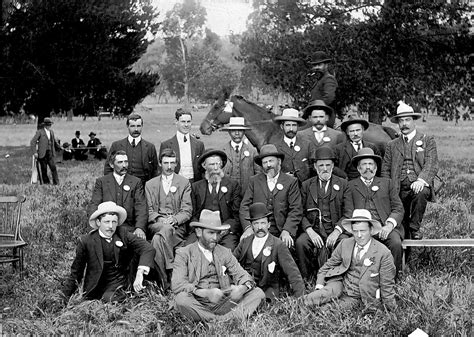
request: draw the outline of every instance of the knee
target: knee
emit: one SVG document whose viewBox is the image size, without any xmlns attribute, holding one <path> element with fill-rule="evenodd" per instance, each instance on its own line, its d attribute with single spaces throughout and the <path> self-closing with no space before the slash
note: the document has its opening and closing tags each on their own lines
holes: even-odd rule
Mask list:
<svg viewBox="0 0 474 337">
<path fill-rule="evenodd" d="M 429 198 L 431 194 L 431 189 L 427 187 L 424 187 L 419 193 L 414 195 L 414 198 L 417 200 L 425 200 Z"/>
<path fill-rule="evenodd" d="M 309 249 L 311 248 L 310 243 L 311 245 L 311 241 L 309 240 L 309 236 L 305 233 L 303 233 L 296 239 L 295 246 L 296 251 L 304 252 L 304 251 Z"/>
<path fill-rule="evenodd" d="M 189 304 L 191 296 L 189 293 L 183 292 L 178 293 L 175 298 L 175 303 L 177 307 L 184 307 L 189 306 Z"/>
</svg>

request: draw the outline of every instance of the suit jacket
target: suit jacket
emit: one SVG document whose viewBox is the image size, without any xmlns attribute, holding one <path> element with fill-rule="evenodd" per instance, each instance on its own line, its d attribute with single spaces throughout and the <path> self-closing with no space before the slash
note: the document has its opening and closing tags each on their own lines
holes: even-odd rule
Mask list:
<svg viewBox="0 0 474 337">
<path fill-rule="evenodd" d="M 241 201 L 241 190 L 239 184 L 235 181 L 227 177 L 223 177 L 221 181 L 218 193 L 219 205 L 219 209 L 222 223 L 230 224 L 230 232 L 234 234 L 241 234 L 241 227 L 239 219 L 239 209 Z M 199 219 L 201 212 L 204 208 L 206 193 L 208 190 L 208 182 L 205 178 L 192 184 L 191 191 L 191 196 L 193 208 L 193 215 L 191 221 L 199 221 Z"/>
<path fill-rule="evenodd" d="M 54 158 L 56 149 L 55 148 L 57 145 L 57 141 L 55 138 L 54 133 L 50 128 L 50 132 L 52 147 L 48 149 L 48 144 L 49 140 L 47 136 L 44 128 L 43 128 L 36 131 L 36 133 L 30 142 L 30 146 L 32 153 L 38 153 L 38 158 L 44 158 L 47 150 L 51 150 L 51 154 Z"/>
<path fill-rule="evenodd" d="M 254 175 L 262 172 L 261 167 L 254 162 L 254 157 L 258 155 L 256 148 L 251 145 L 244 142 L 243 143 L 239 153 L 240 155 L 240 179 L 239 183 L 241 187 L 241 194 L 243 195 L 247 188 L 249 181 L 250 177 Z M 230 177 L 232 167 L 234 164 L 232 161 L 232 157 L 235 150 L 231 145 L 230 141 L 224 144 L 222 151 L 226 153 L 227 157 L 227 162 L 223 169 L 225 175 Z M 249 153 L 246 156 L 246 150 Z"/>
<path fill-rule="evenodd" d="M 311 97 L 311 101 L 316 99 L 324 101 L 326 105 L 332 105 L 335 99 L 336 94 L 336 90 L 338 85 L 336 78 L 327 71 L 313 86 L 310 91 Z"/>
<path fill-rule="evenodd" d="M 83 289 L 85 298 L 97 287 L 102 274 L 104 262 L 103 259 L 103 252 L 101 240 L 98 230 L 94 230 L 78 239 L 76 250 L 76 256 L 71 267 L 71 274 L 66 280 L 63 292 L 67 297 L 71 296 L 81 282 L 85 272 Z M 146 241 L 128 232 L 126 228 L 119 226 L 114 234 L 112 238 L 114 249 L 116 263 L 122 275 L 128 276 L 130 263 L 135 254 L 140 257 L 138 265 L 152 267 L 154 263 L 154 258 L 155 252 L 152 246 Z M 121 241 L 122 245 L 120 248 L 116 243 Z"/>
<path fill-rule="evenodd" d="M 198 241 L 194 243 L 177 250 L 174 262 L 171 283 L 172 291 L 176 294 L 183 292 L 192 293 L 197 287 L 201 278 L 201 267 L 203 263 L 209 263 L 198 247 Z M 240 265 L 235 257 L 229 249 L 217 244 L 213 252 L 213 261 L 217 271 L 220 289 L 222 290 L 230 288 L 231 284 L 242 285 L 249 281 L 253 284 L 255 284 L 252 278 Z"/>
<path fill-rule="evenodd" d="M 158 161 L 157 154 L 155 146 L 151 143 L 146 141 L 142 138 L 140 142 L 142 151 L 142 165 L 145 175 L 145 180 L 147 181 L 154 177 L 158 176 Z M 113 142 L 108 153 L 108 157 L 113 153 L 119 150 L 126 151 L 128 147 L 128 137 L 114 142 Z M 114 172 L 106 159 L 104 166 L 104 175 Z M 129 159 L 131 157 L 128 155 Z"/>
<path fill-rule="evenodd" d="M 344 198 L 344 218 L 351 218 L 354 209 L 366 209 L 366 199 L 371 195 L 373 200 L 382 224 L 383 226 L 388 218 L 393 218 L 397 223 L 395 230 L 399 231 L 403 239 L 404 235 L 404 230 L 402 224 L 404 213 L 404 209 L 395 185 L 391 179 L 386 178 L 374 177 L 370 190 L 368 191 L 367 187 L 363 181 L 359 178 L 349 181 L 348 186 L 348 193 L 345 193 Z"/>
<path fill-rule="evenodd" d="M 422 179 L 430 186 L 432 194 L 432 201 L 434 198 L 433 181 L 437 173 L 439 168 L 436 144 L 433 136 L 428 136 L 418 131 L 417 131 L 411 143 L 411 158 L 413 161 L 415 173 L 418 177 Z M 391 178 L 395 183 L 397 191 L 400 190 L 401 174 L 404 158 L 404 143 L 403 136 L 390 141 L 387 145 L 385 150 L 385 154 L 382 165 L 382 177 Z M 421 146 L 416 145 L 417 142 L 421 142 Z"/>
<path fill-rule="evenodd" d="M 336 156 L 336 166 L 343 170 L 347 174 L 352 166 L 352 160 L 353 156 L 352 155 L 353 147 L 350 141 L 346 139 L 346 141 L 338 144 L 334 147 L 334 151 Z M 362 140 L 362 147 L 367 147 L 372 149 L 376 155 L 381 155 L 378 147 L 374 144 L 364 140 Z M 378 168 L 379 172 L 381 168 Z"/>
<path fill-rule="evenodd" d="M 198 181 L 198 180 L 202 179 L 202 167 L 198 167 L 198 160 L 199 158 L 205 150 L 204 143 L 192 136 L 188 135 L 191 143 L 191 153 L 193 166 L 194 176 L 194 181 Z M 160 148 L 160 155 L 165 148 L 170 148 L 175 151 L 177 156 L 178 160 L 175 170 L 176 173 L 179 173 L 180 169 L 180 151 L 177 137 L 176 135 L 171 138 L 161 143 Z"/>
<path fill-rule="evenodd" d="M 244 195 L 240 208 L 240 221 L 244 229 L 250 226 L 250 222 L 244 219 L 249 217 L 249 206 L 256 202 L 262 202 L 267 204 L 268 197 L 272 196 L 274 208 L 273 213 L 275 220 L 275 225 L 280 231 L 285 230 L 289 232 L 292 236 L 295 236 L 303 215 L 301 197 L 297 179 L 284 173 L 280 172 L 275 188 L 271 193 L 268 188 L 266 175 L 263 173 L 253 176 L 250 180 L 248 188 Z M 277 187 L 280 186 L 281 190 Z"/>
<path fill-rule="evenodd" d="M 305 138 L 297 135 L 293 150 L 291 149 L 284 140 L 285 139 L 281 138 L 272 143 L 277 147 L 277 150 L 285 155 L 281 168 L 282 172 L 293 172 L 298 169 L 296 176 L 300 183 L 310 178 L 311 174 L 310 158 L 314 158 L 316 149 L 314 143 L 305 141 Z M 297 152 L 296 149 L 300 149 Z"/>
<path fill-rule="evenodd" d="M 262 255 L 262 262 L 260 268 L 261 280 L 256 285 L 264 290 L 271 287 L 273 291 L 268 294 L 271 299 L 279 296 L 280 272 L 282 269 L 286 276 L 296 297 L 302 296 L 305 288 L 303 280 L 299 270 L 288 248 L 281 240 L 270 234 L 269 234 L 264 246 Z M 233 252 L 240 264 L 244 265 L 246 260 L 247 252 L 252 250 L 252 243 L 255 236 L 251 235 L 242 240 Z M 264 252 L 269 251 L 268 257 Z M 274 268 L 268 267 L 273 264 Z"/>
<path fill-rule="evenodd" d="M 186 223 L 192 216 L 191 186 L 189 180 L 175 173 L 173 176 L 171 186 L 176 188 L 175 192 L 170 191 L 172 199 L 173 214 L 179 225 Z M 148 208 L 148 222 L 154 222 L 161 214 L 159 213 L 160 205 L 160 190 L 162 186 L 162 175 L 151 179 L 145 186 L 145 191 Z"/>
<path fill-rule="evenodd" d="M 306 129 L 299 132 L 299 135 L 311 141 L 315 145 L 316 149 L 322 146 L 328 146 L 334 150 L 336 145 L 343 142 L 345 138 L 344 134 L 341 132 L 328 127 L 326 132 L 324 133 L 324 137 L 330 138 L 328 142 L 323 140 L 319 143 L 316 139 L 312 127 Z"/>
<path fill-rule="evenodd" d="M 392 309 L 396 307 L 394 286 L 395 268 L 393 258 L 388 248 L 376 240 L 372 238 L 368 251 L 363 255 L 364 267 L 360 276 L 359 287 L 362 301 L 366 305 L 379 301 L 376 297 L 377 290 L 380 290 L 380 299 L 388 308 Z M 337 277 L 344 277 L 350 266 L 355 245 L 355 239 L 352 237 L 342 241 L 336 248 L 330 258 L 319 271 L 317 277 L 317 284 L 323 284 L 330 279 Z M 368 260 L 369 266 L 364 263 Z"/>
<path fill-rule="evenodd" d="M 120 187 L 123 189 L 123 200 L 118 201 L 115 193 L 116 181 L 112 173 L 111 173 L 97 179 L 94 188 L 88 210 L 89 216 L 95 211 L 100 203 L 107 201 L 112 201 L 121 206 L 127 211 L 127 217 L 125 224 L 129 226 L 142 229 L 146 233 L 148 214 L 147 202 L 142 184 L 140 179 L 128 174 L 125 175 L 123 182 Z"/>
<path fill-rule="evenodd" d="M 83 140 L 81 139 L 78 140 L 77 138 L 73 138 L 71 141 L 72 147 L 74 148 L 78 148 L 79 146 L 80 145 L 85 146 L 85 144 Z"/>
<path fill-rule="evenodd" d="M 322 207 L 318 203 L 319 177 L 313 177 L 303 183 L 301 190 L 303 209 L 303 216 L 301 224 L 304 231 L 311 226 L 324 240 L 327 238 L 328 234 L 320 228 L 318 219 L 319 215 L 317 211 L 308 212 L 307 209 L 318 208 Z M 347 192 L 348 189 L 346 180 L 336 176 L 332 175 L 331 179 L 328 186 L 328 191 L 330 194 L 330 200 L 329 204 L 331 217 L 334 227 L 340 225 L 344 212 L 344 196 Z M 312 226 L 316 223 L 316 227 Z"/>
</svg>

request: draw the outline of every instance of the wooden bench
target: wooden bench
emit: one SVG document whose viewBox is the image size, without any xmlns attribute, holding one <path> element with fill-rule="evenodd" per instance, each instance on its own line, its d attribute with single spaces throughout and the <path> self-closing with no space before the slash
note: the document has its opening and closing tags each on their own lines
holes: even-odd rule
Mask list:
<svg viewBox="0 0 474 337">
<path fill-rule="evenodd" d="M 474 239 L 432 239 L 410 240 L 406 240 L 402 241 L 402 247 L 403 251 L 402 260 L 402 270 L 406 269 L 405 268 L 405 250 L 409 247 L 474 247 Z"/>
</svg>

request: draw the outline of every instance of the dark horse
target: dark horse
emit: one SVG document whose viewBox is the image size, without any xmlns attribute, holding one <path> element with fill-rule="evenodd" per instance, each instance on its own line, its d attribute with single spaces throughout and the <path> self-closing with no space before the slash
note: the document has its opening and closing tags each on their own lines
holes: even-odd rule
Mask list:
<svg viewBox="0 0 474 337">
<path fill-rule="evenodd" d="M 218 99 L 202 122 L 200 128 L 201 133 L 205 135 L 209 135 L 229 122 L 230 117 L 244 117 L 248 125 L 251 126 L 251 130 L 246 131 L 245 133 L 250 143 L 260 150 L 261 146 L 272 142 L 274 138 L 282 137 L 283 133 L 278 124 L 273 121 L 274 115 L 268 110 L 253 103 L 248 101 L 241 96 L 235 95 L 231 96 L 229 101 L 233 103 L 232 109 L 232 113 L 223 111 L 226 105 L 226 97 L 224 95 Z M 370 123 L 369 127 L 364 134 L 364 139 L 377 145 L 383 155 L 386 142 L 396 137 L 396 133 L 393 129 L 376 124 Z M 333 126 L 335 117 L 329 121 L 328 126 Z M 299 130 L 305 129 L 311 126 L 309 122 Z"/>
</svg>

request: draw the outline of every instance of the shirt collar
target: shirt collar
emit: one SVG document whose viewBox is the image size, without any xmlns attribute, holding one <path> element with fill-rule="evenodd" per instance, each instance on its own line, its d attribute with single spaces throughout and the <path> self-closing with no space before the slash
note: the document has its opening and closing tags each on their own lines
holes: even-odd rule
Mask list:
<svg viewBox="0 0 474 337">
<path fill-rule="evenodd" d="M 267 181 L 271 181 L 276 183 L 279 177 L 280 173 L 280 171 L 275 177 L 271 178 L 270 179 L 267 175 Z"/>
<path fill-rule="evenodd" d="M 198 247 L 203 254 L 207 257 L 210 257 L 212 260 L 213 252 L 201 246 L 199 242 L 198 243 Z"/>
<path fill-rule="evenodd" d="M 232 139 L 231 142 L 230 142 L 233 149 L 235 149 L 236 145 L 237 146 L 239 147 L 239 151 L 242 147 L 243 145 L 243 142 L 237 143 L 235 143 Z"/>
<path fill-rule="evenodd" d="M 103 233 L 102 233 L 100 229 L 98 230 L 99 234 L 100 237 L 105 239 L 110 240 L 112 239 L 112 237 L 108 237 Z"/>
<path fill-rule="evenodd" d="M 130 135 L 128 137 L 128 141 L 131 146 L 133 140 L 135 139 L 135 146 L 139 144 L 141 140 L 141 135 L 137 137 L 135 137 L 135 138 Z"/>
<path fill-rule="evenodd" d="M 292 138 L 291 139 L 286 136 L 284 136 L 284 140 L 287 145 L 290 146 L 290 142 L 294 142 L 293 143 L 294 146 L 296 142 L 296 136 Z"/>
<path fill-rule="evenodd" d="M 313 128 L 313 132 L 323 132 L 327 131 L 327 127 L 325 124 L 321 130 L 317 130 L 317 129 L 314 125 Z"/>
<path fill-rule="evenodd" d="M 255 236 L 254 238 L 254 242 L 257 243 L 266 242 L 267 238 L 268 240 L 269 234 L 268 232 L 267 235 L 261 238 L 259 238 Z"/>
<path fill-rule="evenodd" d="M 162 175 L 162 180 L 164 181 L 168 181 L 166 182 L 172 181 L 173 177 L 174 177 L 174 173 L 172 173 L 172 174 L 168 176 L 164 175 Z"/>
<path fill-rule="evenodd" d="M 124 179 L 125 175 L 122 176 L 114 172 L 113 171 L 113 175 L 117 183 L 120 185 L 122 184 Z"/>
<path fill-rule="evenodd" d="M 361 176 L 360 177 L 360 178 L 365 185 L 367 183 L 365 182 L 373 183 L 374 178 L 373 178 L 369 180 L 366 179 Z"/>
<path fill-rule="evenodd" d="M 402 135 L 405 137 L 406 136 L 408 138 L 408 142 L 409 142 L 415 137 L 416 133 L 416 129 L 414 130 L 408 134 L 406 135 Z"/>
<path fill-rule="evenodd" d="M 369 249 L 372 239 L 371 239 L 365 244 L 367 245 L 362 246 L 358 246 L 360 245 L 356 244 L 356 248 L 359 247 L 363 248 L 362 249 L 362 251 L 367 252 L 368 248 Z"/>
<path fill-rule="evenodd" d="M 184 134 L 179 131 L 178 130 L 176 134 L 178 141 L 183 142 L 184 142 L 184 138 L 185 134 Z M 186 134 L 188 142 L 190 139 L 190 135 L 188 134 L 190 133 Z"/>
</svg>

